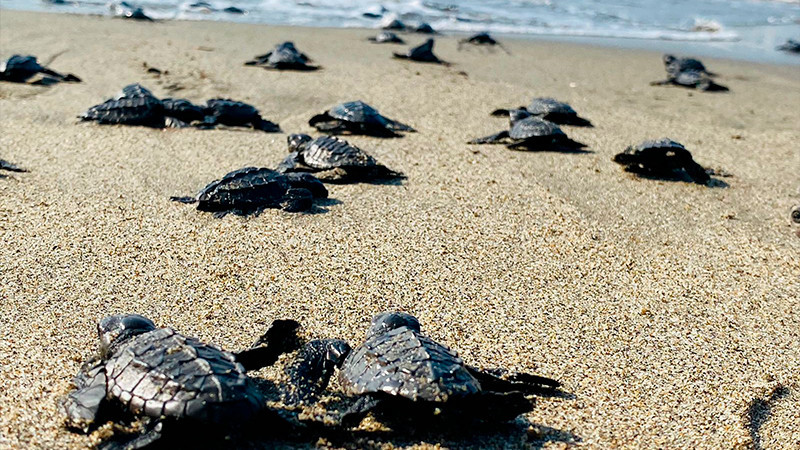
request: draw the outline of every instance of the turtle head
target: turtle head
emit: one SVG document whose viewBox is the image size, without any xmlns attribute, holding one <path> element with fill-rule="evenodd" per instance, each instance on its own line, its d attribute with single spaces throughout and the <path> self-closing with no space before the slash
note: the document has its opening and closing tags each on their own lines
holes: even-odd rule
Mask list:
<svg viewBox="0 0 800 450">
<path fill-rule="evenodd" d="M 522 109 L 513 109 L 509 111 L 509 121 L 512 126 L 517 122 L 533 115 L 526 110 Z"/>
<path fill-rule="evenodd" d="M 106 356 L 113 347 L 126 340 L 134 336 L 154 330 L 156 327 L 154 323 L 148 319 L 138 314 L 126 314 L 109 316 L 101 320 L 98 325 L 98 333 L 100 340 L 100 350 L 102 355 Z"/>
<path fill-rule="evenodd" d="M 669 54 L 665 54 L 663 57 L 663 61 L 665 65 L 669 65 L 670 64 L 676 60 L 676 57 L 673 55 Z"/>
<path fill-rule="evenodd" d="M 290 152 L 300 151 L 304 150 L 306 144 L 312 141 L 312 137 L 306 134 L 292 134 L 287 137 L 288 148 Z"/>
<path fill-rule="evenodd" d="M 372 322 L 367 337 L 368 338 L 385 333 L 398 328 L 407 327 L 418 332 L 420 331 L 420 324 L 417 318 L 410 314 L 399 312 L 384 312 L 373 317 Z"/>
<path fill-rule="evenodd" d="M 345 341 L 337 339 L 331 339 L 324 342 L 325 356 L 325 363 L 335 367 L 341 367 L 345 359 L 349 354 L 351 350 L 350 345 Z"/>
</svg>

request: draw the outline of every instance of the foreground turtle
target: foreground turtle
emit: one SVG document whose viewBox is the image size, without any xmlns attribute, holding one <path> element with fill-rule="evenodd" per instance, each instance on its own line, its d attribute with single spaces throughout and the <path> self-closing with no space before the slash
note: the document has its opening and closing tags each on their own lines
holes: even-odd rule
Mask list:
<svg viewBox="0 0 800 450">
<path fill-rule="evenodd" d="M 517 109 L 551 122 L 558 124 L 589 127 L 593 126 L 590 121 L 578 116 L 577 112 L 567 103 L 561 102 L 552 98 L 539 97 L 533 99 L 531 103 L 526 107 L 522 106 Z M 509 109 L 498 109 L 490 113 L 495 116 L 507 116 L 511 113 Z"/>
<path fill-rule="evenodd" d="M 313 172 L 316 177 L 323 181 L 343 183 L 381 179 L 400 178 L 404 177 L 402 173 L 392 171 L 359 148 L 338 137 L 332 136 L 322 136 L 315 139 L 305 134 L 293 134 L 287 137 L 290 154 L 275 170 L 282 173 L 303 172 Z"/>
<path fill-rule="evenodd" d="M 393 57 L 401 59 L 407 59 L 419 62 L 443 64 L 444 65 L 448 65 L 450 64 L 439 59 L 432 51 L 434 45 L 434 41 L 432 38 L 427 40 L 422 44 L 409 50 L 406 54 L 393 53 Z"/>
<path fill-rule="evenodd" d="M 414 132 L 415 130 L 409 126 L 383 116 L 375 109 L 362 101 L 353 101 L 339 104 L 326 111 L 311 118 L 308 123 L 320 131 L 333 134 L 342 134 L 346 133 L 357 134 L 362 134 L 385 137 L 398 137 L 397 131 Z"/>
<path fill-rule="evenodd" d="M 648 140 L 634 146 L 630 146 L 614 157 L 613 161 L 624 166 L 626 171 L 650 177 L 668 179 L 682 179 L 687 175 L 693 181 L 699 184 L 707 184 L 710 180 L 710 176 L 704 168 L 694 161 L 690 152 L 681 144 L 667 138 L 655 140 Z"/>
<path fill-rule="evenodd" d="M 368 40 L 375 43 L 388 43 L 405 44 L 405 41 L 396 34 L 392 32 L 388 31 L 383 31 L 379 33 L 374 37 L 369 37 Z"/>
<path fill-rule="evenodd" d="M 266 208 L 279 208 L 289 212 L 297 212 L 311 209 L 314 198 L 327 198 L 327 190 L 319 180 L 309 174 L 282 174 L 270 169 L 251 167 L 246 167 L 229 173 L 218 180 L 212 181 L 194 197 L 171 197 L 170 200 L 189 204 L 197 203 L 197 210 L 213 212 L 215 217 L 220 218 L 230 213 L 238 215 L 256 215 Z"/>
<path fill-rule="evenodd" d="M 482 371 L 464 364 L 454 351 L 421 333 L 419 321 L 413 315 L 397 312 L 386 312 L 374 317 L 364 343 L 352 350 L 345 341 L 332 339 L 310 341 L 287 368 L 293 391 L 288 394 L 288 401 L 301 403 L 315 398 L 327 385 L 336 367 L 340 368 L 338 376 L 340 385 L 346 394 L 358 398 L 339 418 L 343 426 L 357 426 L 366 415 L 372 412 L 385 422 L 392 423 L 412 422 L 415 427 L 428 425 L 455 424 L 461 427 L 471 421 L 500 423 L 511 420 L 533 409 L 533 402 L 525 394 L 554 390 L 561 384 L 553 379 L 524 374 L 506 374 L 502 371 Z"/>
<path fill-rule="evenodd" d="M 252 348 L 236 354 L 225 351 L 218 347 L 181 334 L 170 328 L 157 328 L 151 320 L 136 314 L 107 316 L 98 323 L 100 346 L 99 355 L 87 361 L 73 380 L 74 388 L 62 403 L 68 428 L 85 433 L 109 420 L 121 420 L 133 416 L 141 422 L 140 430 L 113 437 L 102 445 L 107 449 L 142 448 L 164 438 L 173 437 L 184 446 L 190 445 L 190 439 L 217 433 L 224 435 L 232 429 L 252 421 L 271 420 L 274 427 L 286 426 L 277 414 L 268 410 L 263 395 L 245 372 L 273 364 L 281 353 L 294 350 L 299 344 L 296 334 L 299 324 L 290 320 L 277 320 Z"/>
<path fill-rule="evenodd" d="M 243 126 L 250 126 L 255 129 L 267 132 L 280 132 L 280 127 L 276 124 L 270 121 L 263 119 L 257 109 L 251 105 L 238 101 L 227 99 L 218 98 L 208 100 L 206 104 L 205 113 L 205 125 L 212 125 Z"/>
<path fill-rule="evenodd" d="M 271 51 L 263 55 L 256 56 L 253 60 L 246 62 L 245 65 L 257 65 L 267 69 L 286 70 L 311 71 L 319 69 L 320 67 L 308 64 L 311 60 L 307 55 L 297 50 L 292 42 L 287 41 L 278 45 Z"/>
<path fill-rule="evenodd" d="M 0 159 L 0 170 L 3 170 L 13 172 L 27 172 L 27 170 L 7 161 L 2 159 Z"/>
<path fill-rule="evenodd" d="M 510 114 L 510 129 L 502 131 L 492 135 L 472 140 L 468 144 L 504 144 L 510 149 L 525 150 L 581 151 L 587 145 L 571 140 L 556 124 L 532 115 L 522 110 L 512 110 Z"/>
<path fill-rule="evenodd" d="M 700 72 L 708 76 L 713 77 L 717 75 L 707 70 L 703 63 L 696 59 L 692 58 L 682 58 L 669 54 L 664 54 L 663 59 L 666 72 L 674 75 L 680 72 L 691 71 Z"/>
<path fill-rule="evenodd" d="M 33 83 L 34 84 L 52 84 L 56 82 L 82 82 L 79 78 L 74 75 L 70 74 L 65 75 L 54 71 L 40 64 L 35 56 L 12 55 L 9 59 L 0 63 L 0 81 L 6 81 L 20 83 L 24 83 L 38 74 L 44 75 L 44 78 Z"/>
<path fill-rule="evenodd" d="M 509 55 L 510 53 L 501 43 L 497 41 L 487 32 L 481 32 L 473 35 L 467 38 L 459 40 L 458 46 L 458 50 L 461 50 L 464 44 L 469 44 L 477 46 L 496 46 L 500 48 Z"/>
</svg>

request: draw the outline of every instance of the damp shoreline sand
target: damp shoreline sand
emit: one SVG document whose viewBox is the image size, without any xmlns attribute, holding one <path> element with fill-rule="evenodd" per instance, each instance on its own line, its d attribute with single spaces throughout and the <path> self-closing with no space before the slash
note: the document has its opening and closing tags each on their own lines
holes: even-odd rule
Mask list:
<svg viewBox="0 0 800 450">
<path fill-rule="evenodd" d="M 457 52 L 457 37 L 438 37 L 435 52 L 454 66 L 421 65 L 390 59 L 390 53 L 407 47 L 369 44 L 365 40 L 374 30 L 315 29 L 202 22 L 133 23 L 109 18 L 3 11 L 0 17 L 0 56 L 35 54 L 57 71 L 76 73 L 84 82 L 47 88 L 0 83 L 0 157 L 31 170 L 0 179 L 0 379 L 0 448 L 82 448 L 90 438 L 63 430 L 57 404 L 80 365 L 96 349 L 95 323 L 110 313 L 133 312 L 231 350 L 244 348 L 275 318 L 299 319 L 309 336 L 361 340 L 372 314 L 394 308 L 417 314 L 426 333 L 454 348 L 470 364 L 530 371 L 562 381 L 568 398 L 541 398 L 524 420 L 541 427 L 554 447 L 567 440 L 589 448 L 735 448 L 758 444 L 767 449 L 800 446 L 800 243 L 788 215 L 798 201 L 800 68 L 703 59 L 732 93 L 714 94 L 648 85 L 664 76 L 660 53 L 538 41 L 507 40 L 511 54 L 475 49 Z M 420 131 L 398 139 L 346 138 L 409 178 L 399 185 L 329 185 L 332 199 L 315 214 L 290 214 L 270 209 L 258 217 L 217 219 L 167 198 L 190 194 L 227 172 L 247 165 L 274 166 L 286 155 L 285 135 L 231 130 L 159 130 L 78 123 L 76 115 L 138 81 L 160 97 L 179 96 L 198 102 L 218 96 L 249 102 L 288 133 L 309 132 L 308 118 L 341 101 L 360 99 Z M 505 121 L 487 116 L 494 108 L 526 104 L 532 96 L 551 96 L 568 102 L 596 128 L 563 127 L 569 137 L 588 144 L 590 153 L 512 152 L 500 146 L 467 146 L 465 141 L 504 129 Z M 725 188 L 634 178 L 610 160 L 627 145 L 664 135 L 684 143 L 701 165 L 730 173 Z M 289 39 L 324 69 L 315 73 L 270 72 L 241 64 Z M 388 439 L 397 446 L 420 444 L 518 446 L 526 440 L 524 422 L 470 439 Z M 170 73 L 148 74 L 144 65 Z"/>
</svg>

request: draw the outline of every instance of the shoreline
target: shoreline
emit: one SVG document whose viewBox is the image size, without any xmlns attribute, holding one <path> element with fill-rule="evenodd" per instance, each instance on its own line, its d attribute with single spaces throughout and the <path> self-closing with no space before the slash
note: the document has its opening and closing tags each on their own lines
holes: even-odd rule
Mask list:
<svg viewBox="0 0 800 450">
<path fill-rule="evenodd" d="M 2 54 L 36 54 L 54 70 L 82 77 L 83 82 L 43 87 L 0 82 L 0 157 L 29 170 L 0 179 L 0 359 L 0 447 L 84 449 L 93 438 L 65 430 L 58 405 L 83 361 L 97 352 L 96 323 L 108 314 L 137 313 L 180 332 L 234 351 L 248 347 L 274 318 L 300 320 L 307 338 L 339 338 L 360 344 L 373 314 L 398 309 L 418 316 L 424 333 L 456 350 L 467 364 L 530 372 L 561 381 L 566 397 L 536 397 L 536 409 L 499 431 L 470 436 L 367 436 L 360 446 L 517 448 L 521 446 L 608 448 L 790 448 L 800 441 L 800 298 L 800 243 L 788 212 L 800 202 L 797 116 L 800 88 L 797 68 L 704 58 L 730 93 L 707 93 L 648 84 L 665 76 L 660 52 L 521 40 L 505 41 L 512 54 L 473 47 L 459 52 L 455 36 L 438 38 L 434 52 L 454 66 L 416 64 L 391 58 L 391 52 L 409 47 L 368 44 L 369 30 L 306 28 L 212 22 L 141 23 L 78 15 L 2 11 L 0 21 Z M 400 138 L 344 137 L 408 179 L 399 184 L 327 185 L 332 200 L 310 215 L 267 210 L 257 217 L 218 219 L 168 198 L 193 193 L 229 171 L 248 166 L 273 167 L 286 157 L 288 133 L 315 133 L 307 119 L 340 102 L 360 99 L 419 131 Z M 277 134 L 241 130 L 154 129 L 81 123 L 75 116 L 138 81 L 159 97 L 184 97 L 196 103 L 218 97 L 246 101 L 285 131 Z M 506 122 L 489 116 L 491 109 L 523 105 L 536 95 L 567 101 L 595 128 L 562 127 L 570 138 L 588 145 L 586 153 L 524 152 L 465 142 L 502 130 Z M 722 174 L 726 188 L 634 177 L 611 160 L 627 146 L 664 135 L 685 144 L 697 162 Z M 323 69 L 300 73 L 268 71 L 242 64 L 287 39 Z M 273 380 L 280 367 L 255 375 Z"/>
</svg>

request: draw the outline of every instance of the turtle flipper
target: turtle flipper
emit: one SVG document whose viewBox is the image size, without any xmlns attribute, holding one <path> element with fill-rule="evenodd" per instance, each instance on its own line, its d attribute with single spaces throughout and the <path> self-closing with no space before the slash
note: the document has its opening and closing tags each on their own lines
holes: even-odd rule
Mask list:
<svg viewBox="0 0 800 450">
<path fill-rule="evenodd" d="M 688 175 L 692 178 L 693 181 L 699 184 L 704 184 L 708 183 L 711 179 L 705 168 L 704 168 L 693 160 L 684 162 L 684 169 Z"/>
<path fill-rule="evenodd" d="M 156 442 L 162 439 L 163 435 L 163 422 L 156 420 L 145 420 L 144 428 L 136 433 L 128 433 L 119 435 L 115 434 L 113 438 L 98 445 L 97 450 L 135 450 L 147 448 L 152 448 Z"/>
<path fill-rule="evenodd" d="M 73 380 L 74 390 L 67 395 L 62 404 L 66 418 L 65 423 L 68 428 L 79 430 L 87 433 L 97 421 L 101 407 L 105 401 L 107 393 L 105 367 L 104 362 L 98 358 L 86 362 Z"/>
<path fill-rule="evenodd" d="M 346 357 L 350 352 L 350 347 L 344 340 L 328 339 L 314 340 L 307 343 L 285 370 L 291 381 L 283 393 L 284 400 L 289 404 L 297 404 L 314 400 L 327 386 L 335 368 L 340 367 Z"/>
<path fill-rule="evenodd" d="M 366 416 L 380 405 L 381 399 L 372 395 L 363 395 L 345 411 L 339 416 L 339 423 L 344 427 L 350 428 L 358 426 Z"/>
<path fill-rule="evenodd" d="M 393 53 L 393 57 L 400 59 L 409 59 L 409 56 L 405 54 L 395 53 Z"/>
<path fill-rule="evenodd" d="M 475 140 L 468 141 L 468 144 L 497 144 L 502 142 L 502 140 L 508 138 L 509 134 L 507 130 L 505 130 L 498 133 L 481 138 L 473 139 Z"/>
<path fill-rule="evenodd" d="M 299 345 L 299 339 L 297 335 L 297 331 L 300 326 L 298 322 L 288 319 L 274 320 L 268 330 L 258 339 L 255 342 L 251 348 L 240 352 L 235 355 L 237 362 L 241 363 L 247 371 L 257 370 L 275 363 L 281 354 L 295 350 Z"/>
<path fill-rule="evenodd" d="M 386 119 L 386 128 L 393 131 L 397 131 L 416 132 L 415 129 L 405 124 L 390 119 Z"/>
<path fill-rule="evenodd" d="M 281 130 L 278 124 L 272 122 L 264 119 L 257 120 L 259 121 L 254 121 L 253 126 L 255 129 L 266 132 L 280 132 Z"/>
<path fill-rule="evenodd" d="M 523 373 L 509 372 L 503 369 L 496 369 L 482 370 L 472 367 L 467 367 L 468 371 L 480 382 L 482 389 L 486 391 L 503 392 L 521 392 L 529 394 L 547 392 L 551 392 L 559 387 L 562 384 L 556 380 L 545 377 Z"/>
<path fill-rule="evenodd" d="M 169 200 L 187 204 L 192 204 L 197 202 L 197 198 L 189 196 L 185 196 L 181 197 L 174 196 L 169 198 L 171 199 Z"/>
<path fill-rule="evenodd" d="M 319 124 L 336 120 L 327 113 L 327 112 L 324 113 L 315 115 L 310 120 L 309 118 L 308 124 L 313 127 L 316 127 L 318 123 Z"/>
<path fill-rule="evenodd" d="M 510 114 L 508 109 L 496 109 L 490 113 L 490 115 L 500 117 L 506 117 Z"/>
</svg>

